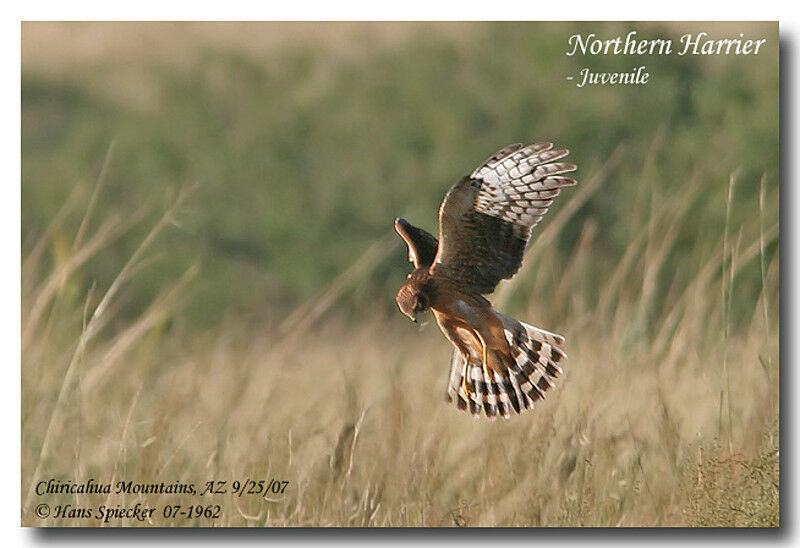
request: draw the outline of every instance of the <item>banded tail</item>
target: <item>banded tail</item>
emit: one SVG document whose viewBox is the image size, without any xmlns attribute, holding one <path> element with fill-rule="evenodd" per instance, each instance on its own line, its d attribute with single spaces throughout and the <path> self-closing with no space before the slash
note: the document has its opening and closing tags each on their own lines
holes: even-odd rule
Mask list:
<svg viewBox="0 0 800 548">
<path fill-rule="evenodd" d="M 565 342 L 563 337 L 518 321 L 494 311 L 496 315 L 502 320 L 506 338 L 511 348 L 513 366 L 502 375 L 490 369 L 491 379 L 484 372 L 480 357 L 466 356 L 457 350 L 453 354 L 446 400 L 453 403 L 461 410 L 468 410 L 477 418 L 483 411 L 488 418 L 493 419 L 500 415 L 509 420 L 512 411 L 518 414 L 533 408 L 536 401 L 544 399 L 546 391 L 554 385 L 554 379 L 563 374 L 559 362 L 566 360 L 566 355 L 559 347 Z M 465 376 L 470 394 L 469 402 L 461 384 Z"/>
</svg>

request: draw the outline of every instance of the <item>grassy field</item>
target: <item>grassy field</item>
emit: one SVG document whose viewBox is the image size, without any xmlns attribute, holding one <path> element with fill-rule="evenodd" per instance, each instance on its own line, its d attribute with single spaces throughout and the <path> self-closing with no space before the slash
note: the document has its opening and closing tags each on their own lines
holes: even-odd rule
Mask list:
<svg viewBox="0 0 800 548">
<path fill-rule="evenodd" d="M 651 83 L 642 88 L 574 89 L 563 78 L 588 63 L 597 70 L 626 70 L 632 61 L 624 58 L 575 59 L 564 56 L 566 38 L 574 32 L 625 33 L 628 25 L 494 24 L 349 26 L 316 31 L 305 24 L 274 34 L 275 27 L 176 25 L 121 31 L 108 57 L 88 46 L 109 40 L 98 27 L 23 26 L 22 283 L 22 523 L 26 525 L 103 525 L 102 520 L 36 516 L 37 505 L 83 508 L 146 506 L 157 508 L 149 524 L 221 526 L 776 526 L 779 522 L 779 235 L 777 26 L 745 28 L 771 39 L 759 59 L 646 57 Z M 565 192 L 537 230 L 520 274 L 490 297 L 501 311 L 567 337 L 565 378 L 534 412 L 508 421 L 476 421 L 443 402 L 451 348 L 432 321 L 414 326 L 396 311 L 392 299 L 409 268 L 391 221 L 401 215 L 434 231 L 436 207 L 450 184 L 503 144 L 548 139 L 571 149 L 580 185 Z M 201 492 L 207 481 L 286 480 L 283 494 L 36 494 L 37 481 L 52 479 L 76 482 L 194 483 Z M 167 505 L 220 507 L 220 517 L 163 517 Z M 680 35 L 679 27 L 636 26 L 641 35 Z M 71 41 L 82 55 L 63 53 L 63 64 L 45 54 Z M 131 517 L 104 525 L 139 525 Z"/>
</svg>

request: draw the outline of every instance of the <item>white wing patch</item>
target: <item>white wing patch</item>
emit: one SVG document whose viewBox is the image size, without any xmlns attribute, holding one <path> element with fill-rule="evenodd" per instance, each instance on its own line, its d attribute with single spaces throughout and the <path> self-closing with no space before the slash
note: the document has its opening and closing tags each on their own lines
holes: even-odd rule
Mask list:
<svg viewBox="0 0 800 548">
<path fill-rule="evenodd" d="M 471 177 L 481 182 L 476 201 L 476 210 L 480 212 L 529 229 L 535 226 L 546 212 L 562 187 L 576 184 L 572 178 L 560 175 L 578 169 L 574 164 L 555 161 L 565 157 L 569 152 L 565 149 L 553 149 L 553 143 L 537 143 L 513 150 L 503 155 L 503 150 L 491 158 L 472 173 Z"/>
</svg>

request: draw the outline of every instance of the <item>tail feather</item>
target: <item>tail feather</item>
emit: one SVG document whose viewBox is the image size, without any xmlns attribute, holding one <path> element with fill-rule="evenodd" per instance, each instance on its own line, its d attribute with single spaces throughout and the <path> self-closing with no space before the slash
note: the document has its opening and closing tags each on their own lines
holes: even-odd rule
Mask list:
<svg viewBox="0 0 800 548">
<path fill-rule="evenodd" d="M 510 389 L 507 391 L 509 395 L 511 403 L 516 413 L 520 414 L 520 413 L 529 408 L 527 398 L 520 388 L 519 383 L 515 374 L 511 374 L 509 377 L 509 381 Z"/>
<path fill-rule="evenodd" d="M 499 414 L 507 419 L 510 418 L 511 398 L 509 394 L 510 382 L 507 382 L 505 377 L 500 375 L 496 372 L 493 371 L 493 383 L 497 391 L 497 405 Z"/>
<path fill-rule="evenodd" d="M 489 369 L 488 375 L 479 359 L 454 351 L 446 398 L 461 410 L 467 410 L 477 418 L 482 412 L 492 420 L 499 415 L 507 419 L 514 413 L 520 414 L 532 408 L 537 401 L 544 399 L 546 391 L 554 386 L 554 380 L 563 374 L 560 364 L 566 359 L 566 355 L 560 348 L 564 341 L 562 336 L 529 325 L 495 312 L 502 321 L 513 359 L 508 370 L 501 374 Z M 466 384 L 469 394 L 462 388 Z"/>
</svg>

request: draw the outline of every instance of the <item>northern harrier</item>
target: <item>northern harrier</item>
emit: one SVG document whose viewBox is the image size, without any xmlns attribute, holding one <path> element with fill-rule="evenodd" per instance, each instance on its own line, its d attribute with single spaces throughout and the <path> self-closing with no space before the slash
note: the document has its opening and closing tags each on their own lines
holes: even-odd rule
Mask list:
<svg viewBox="0 0 800 548">
<path fill-rule="evenodd" d="M 510 416 L 512 408 L 517 414 L 532 408 L 561 372 L 558 363 L 566 357 L 559 347 L 564 341 L 563 337 L 520 322 L 495 311 L 484 295 L 493 292 L 500 279 L 509 279 L 518 271 L 533 228 L 547 211 L 562 187 L 574 185 L 576 181 L 562 174 L 576 170 L 575 164 L 556 162 L 569 154 L 566 149 L 554 149 L 550 142 L 526 146 L 515 144 L 504 148 L 450 188 L 439 209 L 439 238 L 398 218 L 394 228 L 407 244 L 409 257 L 415 269 L 400 288 L 395 299 L 401 311 L 415 322 L 418 313 L 431 309 L 442 332 L 455 345 L 446 399 L 478 416 L 484 410 L 487 417 Z"/>
</svg>

